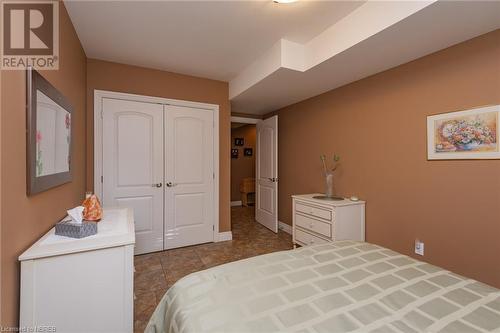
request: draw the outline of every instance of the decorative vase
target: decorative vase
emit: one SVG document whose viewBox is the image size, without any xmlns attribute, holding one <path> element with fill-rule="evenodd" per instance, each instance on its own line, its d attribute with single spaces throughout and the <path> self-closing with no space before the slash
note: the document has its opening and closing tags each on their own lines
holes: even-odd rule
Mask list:
<svg viewBox="0 0 500 333">
<path fill-rule="evenodd" d="M 471 141 L 471 142 L 464 144 L 458 144 L 459 149 L 463 151 L 468 151 L 477 149 L 480 145 L 481 144 L 477 141 Z"/>
<path fill-rule="evenodd" d="M 103 211 L 99 200 L 95 194 L 92 194 L 86 198 L 82 204 L 84 208 L 83 215 L 83 219 L 86 221 L 93 221 L 97 222 L 101 220 L 103 213 Z"/>
<path fill-rule="evenodd" d="M 325 174 L 325 196 L 329 198 L 333 198 L 334 196 L 334 187 L 333 180 L 334 172 L 332 171 L 326 171 Z"/>
</svg>

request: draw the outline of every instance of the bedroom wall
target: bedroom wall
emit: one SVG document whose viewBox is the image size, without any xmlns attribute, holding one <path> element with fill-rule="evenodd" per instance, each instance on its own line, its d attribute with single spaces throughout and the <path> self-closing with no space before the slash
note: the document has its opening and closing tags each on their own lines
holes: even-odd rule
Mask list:
<svg viewBox="0 0 500 333">
<path fill-rule="evenodd" d="M 219 228 L 221 232 L 230 230 L 230 158 L 229 154 L 230 148 L 230 111 L 228 83 L 214 80 L 200 78 L 162 71 L 92 59 L 88 59 L 87 64 L 87 190 L 93 190 L 93 162 L 93 93 L 94 89 L 129 93 L 200 102 L 215 104 L 219 104 L 219 138 L 220 142 L 219 149 L 220 154 L 219 167 L 220 172 L 219 189 Z"/>
<path fill-rule="evenodd" d="M 239 149 L 239 157 L 236 159 L 231 158 L 231 201 L 241 201 L 240 186 L 241 180 L 244 178 L 255 178 L 255 154 L 256 132 L 256 126 L 252 124 L 248 124 L 231 130 L 231 147 Z M 234 146 L 234 138 L 244 138 L 244 146 Z M 253 156 L 244 156 L 244 148 L 253 148 Z"/>
<path fill-rule="evenodd" d="M 335 178 L 337 193 L 346 196 L 356 195 L 367 201 L 366 212 L 366 234 L 367 240 L 413 256 L 414 239 L 418 238 L 425 242 L 425 256 L 418 258 L 500 288 L 500 268 L 498 256 L 500 252 L 500 160 L 471 160 L 427 161 L 426 146 L 426 116 L 492 104 L 500 104 L 500 29 L 398 67 L 290 106 L 276 112 L 279 116 L 279 220 L 291 224 L 291 195 L 323 191 L 320 157 L 325 152 L 330 158 L 335 151 L 341 156 L 341 163 Z"/>
<path fill-rule="evenodd" d="M 1 194 L 1 282 L 1 319 L 0 326 L 17 326 L 19 318 L 19 264 L 16 258 L 35 241 L 52 227 L 60 218 L 64 217 L 66 209 L 76 206 L 83 199 L 85 190 L 85 131 L 86 57 L 62 2 L 59 8 L 60 40 L 60 69 L 56 71 L 44 71 L 40 73 L 68 98 L 75 111 L 72 117 L 74 126 L 72 162 L 73 178 L 71 182 L 30 197 L 26 197 L 26 159 L 25 120 L 26 88 L 25 71 L 13 70 L 3 71 L 1 75 L 1 152 L 1 177 L 2 181 Z"/>
</svg>

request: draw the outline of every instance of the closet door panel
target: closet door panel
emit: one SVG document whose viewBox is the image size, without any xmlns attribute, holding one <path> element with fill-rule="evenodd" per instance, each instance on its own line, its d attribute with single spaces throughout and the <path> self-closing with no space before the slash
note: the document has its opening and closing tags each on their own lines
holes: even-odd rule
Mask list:
<svg viewBox="0 0 500 333">
<path fill-rule="evenodd" d="M 173 248 L 213 241 L 214 227 L 214 201 L 213 194 L 214 186 L 213 140 L 214 136 L 213 129 L 213 112 L 209 110 L 175 106 L 165 106 L 165 181 L 167 186 L 165 190 L 165 249 Z"/>
<path fill-rule="evenodd" d="M 134 211 L 136 238 L 135 254 L 139 254 L 163 250 L 163 207 L 164 203 L 163 182 L 164 163 L 163 132 L 163 106 L 158 104 L 112 99 L 105 98 L 103 104 L 103 206 L 131 207 Z"/>
</svg>

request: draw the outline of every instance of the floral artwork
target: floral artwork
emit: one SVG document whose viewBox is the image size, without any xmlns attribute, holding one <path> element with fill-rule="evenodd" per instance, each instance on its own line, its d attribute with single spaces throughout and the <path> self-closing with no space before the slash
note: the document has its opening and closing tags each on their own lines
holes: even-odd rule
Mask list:
<svg viewBox="0 0 500 333">
<path fill-rule="evenodd" d="M 485 159 L 500 158 L 500 150 L 498 132 L 500 110 L 500 106 L 492 106 L 465 111 L 456 112 L 433 116 L 428 117 L 428 159 Z"/>
<path fill-rule="evenodd" d="M 460 151 L 494 151 L 497 149 L 496 134 L 496 113 L 492 112 L 479 115 L 440 120 L 435 120 L 435 126 L 437 130 L 435 131 L 436 141 L 435 147 L 437 152 Z"/>
<path fill-rule="evenodd" d="M 41 149 L 42 135 L 40 130 L 36 131 L 36 163 L 35 161 L 36 167 L 36 175 L 37 177 L 43 174 L 43 168 L 42 151 Z"/>
<path fill-rule="evenodd" d="M 66 113 L 65 118 L 66 137 L 66 142 L 68 145 L 69 147 L 70 143 L 70 139 L 71 140 L 70 136 L 71 122 L 71 115 L 68 113 Z M 69 161 L 69 153 L 68 156 L 68 166 L 70 162 Z"/>
</svg>

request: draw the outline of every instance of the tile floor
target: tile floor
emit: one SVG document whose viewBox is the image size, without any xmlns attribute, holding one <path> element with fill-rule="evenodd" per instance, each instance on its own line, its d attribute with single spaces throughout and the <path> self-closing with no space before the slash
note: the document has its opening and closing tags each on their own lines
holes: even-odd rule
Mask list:
<svg viewBox="0 0 500 333">
<path fill-rule="evenodd" d="M 292 248 L 291 235 L 279 230 L 277 235 L 254 221 L 254 207 L 231 207 L 232 231 L 233 241 L 205 244 L 136 256 L 135 265 L 134 290 L 136 297 L 134 304 L 134 327 L 136 332 L 143 332 L 152 313 L 168 288 L 185 275 L 221 264 L 258 255 Z"/>
</svg>

